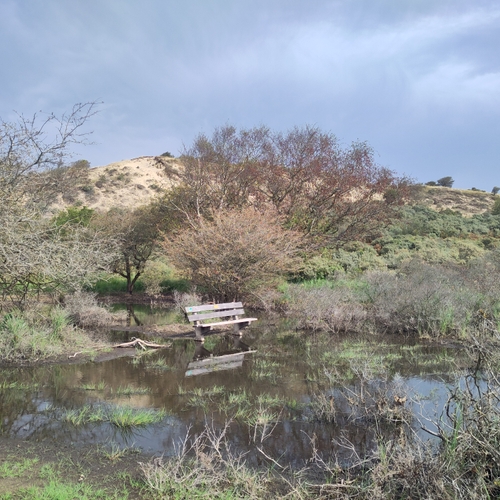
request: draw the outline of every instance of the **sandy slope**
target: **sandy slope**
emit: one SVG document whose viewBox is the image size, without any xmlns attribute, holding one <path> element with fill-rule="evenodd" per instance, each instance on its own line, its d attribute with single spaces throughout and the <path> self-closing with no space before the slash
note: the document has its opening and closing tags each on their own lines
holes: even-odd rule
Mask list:
<svg viewBox="0 0 500 500">
<path fill-rule="evenodd" d="M 413 202 L 419 204 L 428 206 L 437 211 L 448 209 L 462 213 L 466 217 L 491 211 L 496 198 L 490 193 L 479 191 L 455 189 L 451 188 L 427 186 L 421 186 L 414 191 Z"/>
<path fill-rule="evenodd" d="M 77 188 L 74 193 L 59 197 L 52 206 L 52 212 L 56 212 L 68 205 L 79 205 L 102 211 L 115 207 L 130 208 L 146 204 L 153 198 L 176 183 L 175 173 L 180 167 L 176 160 L 162 157 L 145 156 L 137 158 L 115 162 L 105 166 L 89 169 L 89 181 Z"/>
</svg>

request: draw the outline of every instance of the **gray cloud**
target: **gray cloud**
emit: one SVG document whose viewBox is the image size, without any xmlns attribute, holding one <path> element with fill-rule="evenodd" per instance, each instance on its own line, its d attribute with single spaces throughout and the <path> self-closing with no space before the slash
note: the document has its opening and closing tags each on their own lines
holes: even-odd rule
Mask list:
<svg viewBox="0 0 500 500">
<path fill-rule="evenodd" d="M 41 109 L 58 112 L 66 110 L 75 102 L 102 98 L 101 113 L 90 123 L 97 145 L 79 152 L 96 165 L 128 157 L 179 150 L 201 131 L 208 133 L 225 122 L 244 127 L 265 124 L 280 130 L 296 125 L 315 124 L 336 134 L 341 141 L 368 140 L 378 153 L 380 163 L 423 182 L 452 174 L 457 186 L 489 189 L 500 184 L 499 154 L 500 88 L 500 9 L 494 1 L 438 0 L 413 0 L 406 2 L 362 0 L 317 0 L 311 3 L 300 0 L 186 0 L 179 2 L 172 0 L 94 0 L 27 2 L 4 0 L 0 6 L 0 63 L 9 70 L 0 91 L 0 116 L 9 120 L 13 110 L 28 113 Z"/>
</svg>

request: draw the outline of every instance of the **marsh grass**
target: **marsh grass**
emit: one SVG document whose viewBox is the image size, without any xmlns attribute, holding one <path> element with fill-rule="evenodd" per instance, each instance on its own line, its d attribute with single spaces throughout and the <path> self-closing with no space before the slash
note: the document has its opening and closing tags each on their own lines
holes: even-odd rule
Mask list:
<svg viewBox="0 0 500 500">
<path fill-rule="evenodd" d="M 89 383 L 81 385 L 77 388 L 85 391 L 104 391 L 106 387 L 106 383 L 102 381 L 98 383 Z"/>
<path fill-rule="evenodd" d="M 229 445 L 226 435 L 229 423 L 219 431 L 212 426 L 207 425 L 202 433 L 196 436 L 190 436 L 189 431 L 184 440 L 176 445 L 176 456 L 168 459 L 157 458 L 148 463 L 140 463 L 147 490 L 153 494 L 163 498 L 188 498 L 192 499 L 201 498 L 219 499 L 246 498 L 264 498 L 269 480 L 267 471 L 251 469 L 245 462 L 243 455 L 235 453 Z"/>
<path fill-rule="evenodd" d="M 160 422 L 165 418 L 167 414 L 165 410 L 140 409 L 136 409 L 128 407 L 116 407 L 118 408 L 113 408 L 109 415 L 109 422 L 119 428 L 126 428 L 148 426 Z"/>
<path fill-rule="evenodd" d="M 30 302 L 25 304 L 22 310 L 15 308 L 6 313 L 0 314 L 0 361 L 6 361 L 10 362 L 18 360 L 29 361 L 39 361 L 58 356 L 66 352 L 85 351 L 92 352 L 88 345 L 95 346 L 95 340 L 90 338 L 88 334 L 74 326 L 67 311 L 58 306 L 52 307 L 46 304 Z"/>
<path fill-rule="evenodd" d="M 170 366 L 165 358 L 161 358 L 151 359 L 146 358 L 144 362 L 143 363 L 145 368 L 148 369 L 160 371 L 170 371 L 174 370 L 174 367 Z"/>
<path fill-rule="evenodd" d="M 133 395 L 150 394 L 152 390 L 148 387 L 135 387 L 128 385 L 130 386 L 123 387 L 119 387 L 114 391 L 117 396 L 129 396 Z"/>
<path fill-rule="evenodd" d="M 93 423 L 109 423 L 119 428 L 127 428 L 147 426 L 157 423 L 163 420 L 167 414 L 165 410 L 124 407 L 107 406 L 103 405 L 87 405 L 77 409 L 66 410 L 60 419 L 77 427 Z"/>
<path fill-rule="evenodd" d="M 269 359 L 263 358 L 258 358 L 253 360 L 252 369 L 249 375 L 251 379 L 256 380 L 266 380 L 273 384 L 277 384 L 280 377 L 279 369 L 281 365 L 277 362 Z"/>
</svg>

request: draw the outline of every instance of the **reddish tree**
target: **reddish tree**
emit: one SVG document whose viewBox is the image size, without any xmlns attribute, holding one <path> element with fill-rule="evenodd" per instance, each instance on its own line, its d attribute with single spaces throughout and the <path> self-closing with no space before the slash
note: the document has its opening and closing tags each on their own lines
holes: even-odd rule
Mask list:
<svg viewBox="0 0 500 500">
<path fill-rule="evenodd" d="M 349 239 L 366 239 L 376 234 L 382 224 L 393 215 L 392 207 L 402 202 L 408 182 L 376 164 L 372 149 L 364 142 L 353 143 L 349 148 L 341 148 L 335 136 L 313 127 L 295 128 L 286 133 L 272 132 L 265 127 L 237 131 L 233 126 L 216 129 L 211 139 L 201 134 L 182 157 L 184 169 L 181 175 L 181 185 L 167 196 L 165 204 L 194 225 L 199 217 L 208 217 L 216 211 L 252 205 L 262 208 L 272 206 L 283 219 L 285 225 L 307 233 L 322 243 L 336 244 Z"/>
</svg>

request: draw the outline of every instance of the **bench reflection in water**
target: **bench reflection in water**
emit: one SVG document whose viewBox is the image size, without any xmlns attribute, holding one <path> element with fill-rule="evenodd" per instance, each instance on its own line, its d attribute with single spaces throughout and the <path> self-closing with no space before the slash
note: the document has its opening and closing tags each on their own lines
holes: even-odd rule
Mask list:
<svg viewBox="0 0 500 500">
<path fill-rule="evenodd" d="M 214 354 L 204 347 L 203 343 L 197 342 L 193 361 L 189 363 L 185 375 L 186 377 L 210 373 L 217 371 L 235 369 L 242 366 L 245 355 L 257 352 L 253 350 L 238 337 L 233 337 L 233 348 L 229 352 L 214 356 Z"/>
</svg>

